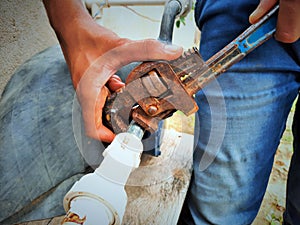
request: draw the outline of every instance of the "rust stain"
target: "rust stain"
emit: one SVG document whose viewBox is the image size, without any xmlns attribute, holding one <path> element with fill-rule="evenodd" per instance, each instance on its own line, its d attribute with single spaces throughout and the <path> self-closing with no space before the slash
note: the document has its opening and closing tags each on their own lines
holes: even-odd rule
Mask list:
<svg viewBox="0 0 300 225">
<path fill-rule="evenodd" d="M 86 220 L 86 216 L 85 216 L 82 218 L 80 218 L 77 214 L 70 212 L 64 217 L 64 218 L 61 223 L 63 225 L 65 223 L 70 222 L 78 224 L 83 225 Z"/>
</svg>

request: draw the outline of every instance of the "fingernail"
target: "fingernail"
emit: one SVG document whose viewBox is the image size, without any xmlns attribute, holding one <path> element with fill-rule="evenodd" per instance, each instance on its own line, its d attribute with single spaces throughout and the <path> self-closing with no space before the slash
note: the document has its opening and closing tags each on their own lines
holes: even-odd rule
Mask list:
<svg viewBox="0 0 300 225">
<path fill-rule="evenodd" d="M 250 18 L 255 16 L 257 13 L 257 9 L 255 10 L 251 13 L 249 17 L 250 17 Z"/>
<path fill-rule="evenodd" d="M 250 23 L 254 23 L 256 19 L 257 11 L 256 9 L 255 11 L 253 11 L 249 17 L 249 19 Z"/>
<path fill-rule="evenodd" d="M 179 51 L 180 49 L 181 51 L 181 47 L 176 45 L 165 45 L 164 48 L 165 50 L 171 53 L 174 53 Z"/>
</svg>

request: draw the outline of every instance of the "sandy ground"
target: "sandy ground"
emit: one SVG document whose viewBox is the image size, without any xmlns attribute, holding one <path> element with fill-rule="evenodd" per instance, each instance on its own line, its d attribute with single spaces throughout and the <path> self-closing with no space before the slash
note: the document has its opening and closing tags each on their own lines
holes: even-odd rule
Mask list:
<svg viewBox="0 0 300 225">
<path fill-rule="evenodd" d="M 1 70 L 0 77 L 0 95 L 10 77 L 19 65 L 36 53 L 48 47 L 57 43 L 54 32 L 50 28 L 42 3 L 38 0 L 0 0 L 0 66 Z M 285 205 L 285 187 L 287 171 L 289 166 L 289 161 L 292 153 L 292 149 L 291 145 L 292 139 L 290 126 L 291 124 L 292 113 L 291 113 L 284 136 L 277 152 L 272 173 L 267 191 L 261 209 L 257 218 L 253 224 L 257 225 L 272 224 L 281 224 L 282 216 Z"/>
</svg>

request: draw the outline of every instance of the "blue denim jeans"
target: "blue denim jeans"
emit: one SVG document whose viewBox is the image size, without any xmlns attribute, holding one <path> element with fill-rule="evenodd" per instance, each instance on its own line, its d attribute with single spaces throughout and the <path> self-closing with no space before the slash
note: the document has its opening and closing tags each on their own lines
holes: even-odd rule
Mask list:
<svg viewBox="0 0 300 225">
<path fill-rule="evenodd" d="M 196 94 L 196 99 L 199 106 L 198 121 L 195 131 L 196 142 L 194 156 L 194 172 L 186 203 L 188 210 L 180 216 L 188 224 L 251 224 L 257 214 L 265 192 L 272 167 L 274 155 L 284 130 L 287 118 L 292 105 L 299 92 L 300 82 L 300 41 L 293 44 L 282 44 L 272 39 L 255 50 L 212 83 Z M 196 21 L 201 31 L 200 53 L 206 60 L 241 33 L 245 28 L 249 26 L 248 17 L 260 1 L 218 1 L 197 1 L 195 12 Z M 286 224 L 300 224 L 300 191 L 299 124 L 300 109 L 297 103 L 293 128 L 294 139 L 294 154 L 289 172 L 286 213 L 285 211 L 284 218 Z"/>
</svg>

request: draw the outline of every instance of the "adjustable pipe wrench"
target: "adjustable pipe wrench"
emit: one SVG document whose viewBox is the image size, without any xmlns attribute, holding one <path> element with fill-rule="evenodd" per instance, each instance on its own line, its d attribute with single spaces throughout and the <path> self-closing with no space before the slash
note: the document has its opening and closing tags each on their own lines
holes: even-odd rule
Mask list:
<svg viewBox="0 0 300 225">
<path fill-rule="evenodd" d="M 197 104 L 194 100 L 194 94 L 201 89 L 212 80 L 225 71 L 231 66 L 240 60 L 257 47 L 265 42 L 272 37 L 276 30 L 277 14 L 279 6 L 276 6 L 257 23 L 252 25 L 234 40 L 208 60 L 205 63 L 195 47 L 183 53 L 183 55 L 177 59 L 172 61 L 165 61 L 145 62 L 136 67 L 128 76 L 125 87 L 110 96 L 107 100 L 104 109 L 104 119 L 106 119 L 115 133 L 125 132 L 129 124 L 132 119 L 147 131 L 154 132 L 157 128 L 159 121 L 172 115 L 176 110 L 181 110 L 186 116 L 190 115 L 198 110 Z"/>
</svg>

